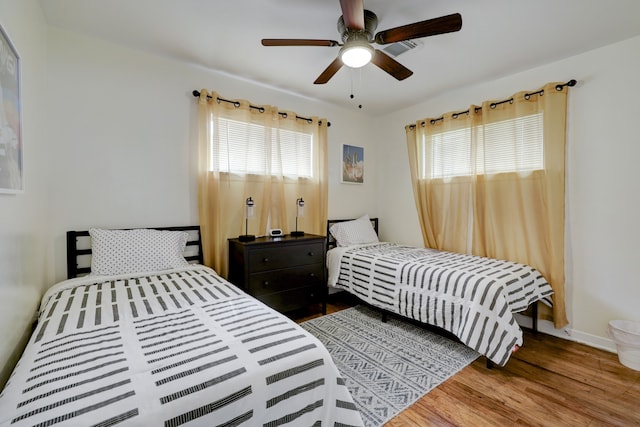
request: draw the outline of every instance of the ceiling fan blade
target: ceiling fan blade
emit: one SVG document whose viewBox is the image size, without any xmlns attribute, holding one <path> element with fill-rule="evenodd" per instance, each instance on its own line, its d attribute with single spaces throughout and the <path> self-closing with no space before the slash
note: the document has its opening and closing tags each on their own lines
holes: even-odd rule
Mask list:
<svg viewBox="0 0 640 427">
<path fill-rule="evenodd" d="M 328 82 L 343 65 L 342 61 L 339 56 L 320 74 L 320 75 L 314 82 L 314 84 L 324 84 Z"/>
<path fill-rule="evenodd" d="M 375 49 L 374 55 L 372 59 L 373 63 L 380 68 L 391 75 L 398 80 L 403 80 L 407 78 L 413 74 L 413 72 L 386 54 L 379 50 Z"/>
<path fill-rule="evenodd" d="M 340 44 L 334 40 L 312 39 L 262 39 L 261 43 L 264 46 L 325 46 L 329 47 L 333 46 L 337 46 Z"/>
<path fill-rule="evenodd" d="M 462 16 L 458 13 L 406 25 L 382 31 L 375 35 L 375 42 L 382 45 L 411 39 L 415 39 L 430 36 L 452 32 L 459 31 L 462 25 Z"/>
<path fill-rule="evenodd" d="M 340 0 L 341 9 L 344 22 L 346 28 L 353 30 L 364 30 L 365 28 L 364 9 L 363 0 Z"/>
</svg>

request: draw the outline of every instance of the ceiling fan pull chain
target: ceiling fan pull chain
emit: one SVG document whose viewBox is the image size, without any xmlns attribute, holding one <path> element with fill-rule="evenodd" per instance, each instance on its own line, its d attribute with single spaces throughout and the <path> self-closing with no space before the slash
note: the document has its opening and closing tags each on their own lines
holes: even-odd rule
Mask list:
<svg viewBox="0 0 640 427">
<path fill-rule="evenodd" d="M 350 99 L 354 99 L 353 80 L 353 72 L 350 72 Z"/>
<path fill-rule="evenodd" d="M 358 68 L 359 80 L 359 87 L 362 87 L 362 68 L 360 68 L 359 70 Z M 358 106 L 359 109 L 362 109 L 362 105 L 360 103 Z"/>
<path fill-rule="evenodd" d="M 355 98 L 354 91 L 354 81 L 353 74 L 355 70 L 351 70 L 350 75 L 350 99 L 354 99 Z M 358 70 L 359 74 L 360 86 L 362 86 L 362 69 Z M 357 108 L 362 109 L 362 105 L 360 103 Z"/>
</svg>

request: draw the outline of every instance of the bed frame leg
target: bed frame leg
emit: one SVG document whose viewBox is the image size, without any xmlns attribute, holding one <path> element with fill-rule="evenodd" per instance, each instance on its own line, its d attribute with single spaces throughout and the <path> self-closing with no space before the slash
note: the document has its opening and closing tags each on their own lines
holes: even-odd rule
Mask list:
<svg viewBox="0 0 640 427">
<path fill-rule="evenodd" d="M 329 290 L 328 286 L 324 286 L 322 289 L 321 296 L 321 311 L 322 315 L 326 315 L 327 313 L 327 306 L 329 294 Z"/>
<path fill-rule="evenodd" d="M 386 323 L 388 318 L 387 317 L 387 313 L 383 311 L 382 313 L 382 317 L 381 319 L 383 323 Z"/>
<path fill-rule="evenodd" d="M 538 328 L 538 303 L 537 301 L 533 303 L 532 312 L 532 326 L 533 334 L 537 336 Z"/>
<path fill-rule="evenodd" d="M 486 365 L 487 369 L 493 369 L 495 365 L 494 364 L 491 360 L 487 358 L 486 361 Z"/>
</svg>

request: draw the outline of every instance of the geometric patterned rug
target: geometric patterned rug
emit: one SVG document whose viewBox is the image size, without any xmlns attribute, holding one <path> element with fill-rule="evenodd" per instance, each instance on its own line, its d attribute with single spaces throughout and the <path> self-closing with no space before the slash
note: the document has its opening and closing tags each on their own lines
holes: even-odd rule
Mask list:
<svg viewBox="0 0 640 427">
<path fill-rule="evenodd" d="M 477 358 L 479 354 L 464 345 L 429 331 L 422 327 L 389 316 L 386 323 L 382 323 L 380 313 L 366 306 L 361 305 L 307 321 L 300 325 L 320 340 L 328 350 L 342 375 L 367 427 L 379 427 Z"/>
</svg>

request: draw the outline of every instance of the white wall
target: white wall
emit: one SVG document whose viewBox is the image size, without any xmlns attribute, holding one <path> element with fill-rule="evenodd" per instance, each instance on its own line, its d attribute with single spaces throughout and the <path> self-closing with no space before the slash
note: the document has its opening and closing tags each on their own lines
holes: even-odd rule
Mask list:
<svg viewBox="0 0 640 427">
<path fill-rule="evenodd" d="M 328 134 L 330 166 L 329 213 L 331 217 L 351 216 L 375 211 L 375 180 L 367 176 L 365 185 L 340 184 L 341 143 L 348 143 L 365 147 L 368 166 L 375 170 L 375 147 L 366 135 L 366 121 L 360 112 L 344 110 L 313 99 L 304 98 L 201 68 L 138 52 L 57 29 L 51 28 L 48 33 L 47 90 L 48 105 L 47 132 L 49 142 L 54 148 L 49 161 L 54 169 L 51 179 L 52 194 L 51 225 L 54 234 L 56 279 L 65 278 L 64 231 L 71 229 L 85 229 L 89 227 L 124 227 L 198 224 L 197 203 L 196 146 L 193 132 L 196 118 L 196 101 L 191 93 L 193 89 L 208 88 L 228 98 L 243 98 L 257 104 L 270 104 L 306 116 L 314 115 L 327 118 L 331 123 Z"/>
<path fill-rule="evenodd" d="M 22 138 L 23 142 L 25 193 L 13 195 L 0 194 L 0 338 L 0 386 L 6 381 L 12 364 L 21 351 L 35 313 L 41 292 L 51 277 L 47 217 L 47 161 L 49 149 L 44 137 L 43 118 L 45 112 L 41 102 L 44 91 L 45 54 L 46 50 L 44 19 L 36 0 L 0 0 L 0 23 L 12 41 L 20 56 L 22 87 L 21 93 L 22 109 Z"/>
<path fill-rule="evenodd" d="M 376 175 L 380 198 L 377 208 L 381 221 L 382 236 L 406 243 L 423 245 L 410 182 L 404 126 L 425 117 L 436 117 L 445 112 L 466 110 L 468 106 L 490 99 L 504 99 L 521 90 L 535 89 L 550 81 L 578 80 L 578 85 L 569 90 L 567 156 L 566 251 L 567 308 L 570 323 L 565 330 L 550 332 L 603 348 L 614 349 L 606 333 L 609 320 L 618 318 L 640 321 L 640 282 L 637 271 L 640 260 L 638 245 L 640 241 L 640 169 L 637 165 L 640 154 L 640 134 L 637 127 L 640 109 L 637 97 L 640 92 L 640 36 L 622 42 L 521 73 L 453 91 L 384 117 L 375 120 L 379 159 L 384 158 L 386 167 L 379 169 Z"/>
</svg>

